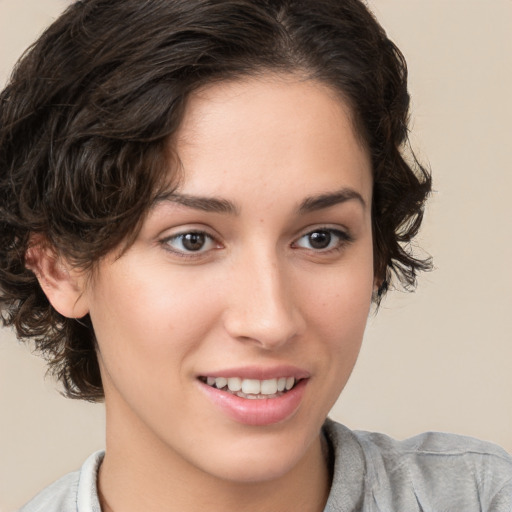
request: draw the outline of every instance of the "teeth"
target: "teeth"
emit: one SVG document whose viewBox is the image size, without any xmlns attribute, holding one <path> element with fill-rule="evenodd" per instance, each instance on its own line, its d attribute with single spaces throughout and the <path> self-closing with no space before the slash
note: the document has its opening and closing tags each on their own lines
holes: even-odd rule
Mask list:
<svg viewBox="0 0 512 512">
<path fill-rule="evenodd" d="M 236 377 L 232 377 L 227 379 L 227 384 L 230 391 L 234 392 L 241 391 L 242 387 L 242 379 Z"/>
<path fill-rule="evenodd" d="M 265 380 L 261 382 L 261 387 L 260 385 L 261 390 L 261 394 L 270 395 L 272 395 L 276 393 L 278 389 L 278 386 L 277 379 L 268 379 L 270 380 Z"/>
<path fill-rule="evenodd" d="M 261 394 L 256 395 L 250 394 L 246 394 L 241 391 L 239 392 L 234 393 L 235 395 L 241 398 L 250 399 L 263 399 L 276 398 L 281 395 L 274 394 L 272 395 L 266 395 L 259 393 Z"/>
<path fill-rule="evenodd" d="M 230 391 L 244 398 L 254 399 L 262 395 L 269 397 L 275 397 L 277 392 L 278 393 L 292 389 L 296 382 L 294 377 L 283 377 L 276 379 L 259 380 L 255 379 L 244 379 L 237 377 L 232 377 L 228 378 L 222 377 L 207 377 L 206 383 L 219 389 L 223 389 L 227 386 Z"/>
<path fill-rule="evenodd" d="M 215 383 L 215 385 L 218 389 L 222 389 L 224 387 L 228 384 L 228 380 L 226 378 L 222 377 L 218 377 L 214 379 Z"/>
<path fill-rule="evenodd" d="M 249 379 L 244 379 L 242 382 L 242 392 L 246 394 L 251 394 L 256 395 L 260 394 L 260 388 L 261 390 L 260 382 L 259 380 Z"/>
</svg>

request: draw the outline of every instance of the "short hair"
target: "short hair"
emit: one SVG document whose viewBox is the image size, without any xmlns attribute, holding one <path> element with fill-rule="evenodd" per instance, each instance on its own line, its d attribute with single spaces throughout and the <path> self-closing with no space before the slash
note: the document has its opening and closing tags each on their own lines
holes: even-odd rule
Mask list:
<svg viewBox="0 0 512 512">
<path fill-rule="evenodd" d="M 34 235 L 41 238 L 73 264 L 89 271 L 102 256 L 134 239 L 154 198 L 164 189 L 169 171 L 169 140 L 181 124 L 188 96 L 206 84 L 268 73 L 296 73 L 327 84 L 350 106 L 355 130 L 371 156 L 373 179 L 372 219 L 375 276 L 381 284 L 375 298 L 377 304 L 393 281 L 414 289 L 417 271 L 430 269 L 430 259 L 413 256 L 410 246 L 422 222 L 424 203 L 432 187 L 430 174 L 407 149 L 409 99 L 405 59 L 361 0 L 84 0 L 73 3 L 40 37 L 18 63 L 0 99 L 0 300 L 4 325 L 14 326 L 19 339 L 34 339 L 36 348 L 47 357 L 50 371 L 63 383 L 66 396 L 94 401 L 104 398 L 93 328 L 88 316 L 77 320 L 64 317 L 51 306 L 32 271 L 25 266 L 25 254 Z"/>
</svg>

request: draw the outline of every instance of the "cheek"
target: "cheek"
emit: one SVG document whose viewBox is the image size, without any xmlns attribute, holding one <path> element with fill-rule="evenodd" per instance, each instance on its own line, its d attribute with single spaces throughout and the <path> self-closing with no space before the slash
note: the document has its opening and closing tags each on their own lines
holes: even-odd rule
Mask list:
<svg viewBox="0 0 512 512">
<path fill-rule="evenodd" d="M 188 274 L 181 272 L 171 275 L 169 270 L 156 266 L 148 267 L 132 266 L 141 270 L 129 272 L 120 271 L 110 272 L 108 281 L 99 284 L 95 287 L 91 302 L 90 313 L 102 358 L 110 371 L 123 372 L 127 367 L 133 379 L 136 375 L 155 374 L 159 368 L 168 372 L 169 361 L 176 365 L 180 365 L 182 360 L 199 345 L 205 334 L 217 317 L 216 302 L 209 293 L 198 293 L 196 280 L 192 286 Z"/>
<path fill-rule="evenodd" d="M 330 407 L 337 398 L 348 380 L 358 357 L 370 309 L 373 289 L 373 267 L 370 249 L 359 254 L 354 260 L 358 264 L 354 264 L 347 259 L 336 269 L 328 269 L 324 272 L 316 271 L 314 282 L 306 282 L 302 290 L 304 313 L 307 317 L 307 322 L 316 342 L 316 354 L 322 353 L 327 363 L 322 371 L 324 378 L 323 389 Z"/>
<path fill-rule="evenodd" d="M 303 286 L 301 293 L 306 305 L 304 309 L 310 325 L 314 325 L 324 333 L 324 340 L 344 340 L 343 344 L 349 341 L 354 342 L 354 338 L 360 340 L 365 328 L 370 308 L 373 290 L 373 267 L 371 261 L 364 262 L 364 260 L 358 265 L 342 264 L 338 269 L 330 269 L 324 273 L 320 268 Z"/>
</svg>

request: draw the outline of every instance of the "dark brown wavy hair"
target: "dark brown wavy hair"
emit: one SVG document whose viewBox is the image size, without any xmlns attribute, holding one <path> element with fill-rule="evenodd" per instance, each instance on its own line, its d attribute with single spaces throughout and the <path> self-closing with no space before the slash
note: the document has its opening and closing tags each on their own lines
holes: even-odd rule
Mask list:
<svg viewBox="0 0 512 512">
<path fill-rule="evenodd" d="M 168 142 L 182 120 L 188 95 L 206 84 L 268 72 L 297 73 L 325 83 L 338 92 L 351 108 L 356 130 L 371 155 L 374 182 L 372 206 L 375 274 L 381 283 L 377 296 L 377 303 L 393 281 L 413 289 L 418 271 L 430 269 L 430 260 L 413 257 L 409 247 L 421 224 L 424 202 L 432 187 L 429 172 L 411 155 L 405 158 L 409 101 L 406 64 L 402 55 L 360 0 L 103 0 L 84 0 L 73 3 L 21 58 L 0 98 L 0 301 L 4 325 L 15 327 L 19 339 L 34 339 L 36 348 L 47 356 L 51 371 L 62 381 L 67 396 L 94 401 L 103 397 L 94 332 L 88 316 L 78 320 L 63 317 L 50 305 L 33 272 L 25 267 L 25 256 L 30 240 L 37 236 L 78 267 L 91 270 L 100 258 L 116 248 L 129 245 L 137 233 L 154 197 L 168 184 L 164 182 L 169 172 Z"/>
</svg>

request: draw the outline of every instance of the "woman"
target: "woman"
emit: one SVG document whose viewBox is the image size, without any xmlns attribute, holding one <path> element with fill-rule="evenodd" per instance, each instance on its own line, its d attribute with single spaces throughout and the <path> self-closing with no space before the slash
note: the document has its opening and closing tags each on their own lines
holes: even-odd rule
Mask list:
<svg viewBox="0 0 512 512">
<path fill-rule="evenodd" d="M 72 5 L 48 30 L 25 57 L 1 97 L 0 165 L 2 172 L 2 285 L 5 322 L 16 327 L 20 337 L 35 339 L 71 397 L 105 401 L 107 416 L 107 452 L 91 455 L 79 473 L 68 475 L 35 498 L 22 510 L 240 510 L 511 510 L 511 458 L 494 446 L 455 436 L 425 435 L 400 443 L 380 435 L 356 433 L 325 419 L 355 365 L 371 303 L 380 301 L 393 279 L 412 287 L 417 272 L 430 266 L 403 249 L 418 232 L 431 177 L 417 162 L 407 163 L 401 152 L 407 133 L 408 98 L 404 59 L 360 1 L 134 1 L 91 0 Z"/>
</svg>

